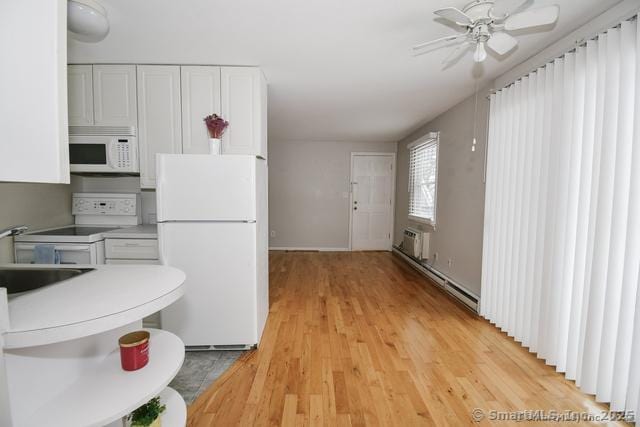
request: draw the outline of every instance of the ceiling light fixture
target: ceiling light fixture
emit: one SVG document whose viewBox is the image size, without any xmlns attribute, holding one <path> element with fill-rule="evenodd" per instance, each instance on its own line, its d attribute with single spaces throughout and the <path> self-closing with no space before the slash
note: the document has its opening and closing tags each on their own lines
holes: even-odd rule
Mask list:
<svg viewBox="0 0 640 427">
<path fill-rule="evenodd" d="M 487 53 L 484 46 L 485 42 L 483 41 L 478 41 L 477 43 L 475 52 L 473 57 L 475 62 L 480 63 L 484 61 L 487 57 Z"/>
<path fill-rule="evenodd" d="M 68 30 L 73 34 L 74 38 L 84 42 L 90 42 L 94 43 L 103 40 L 109 32 L 109 23 L 106 10 L 100 4 L 94 0 L 70 0 L 67 2 L 68 22 Z"/>
<path fill-rule="evenodd" d="M 461 9 L 454 7 L 448 7 L 434 11 L 438 18 L 450 26 L 456 25 L 462 32 L 415 45 L 413 49 L 416 56 L 425 54 L 442 47 L 450 47 L 452 43 L 458 45 L 443 62 L 447 68 L 456 62 L 469 50 L 475 46 L 473 57 L 474 61 L 480 63 L 487 59 L 487 48 L 496 54 L 496 59 L 502 59 L 517 47 L 519 41 L 514 37 L 519 33 L 508 34 L 519 30 L 538 31 L 549 31 L 559 18 L 559 5 L 529 8 L 534 3 L 530 0 L 474 0 Z"/>
</svg>

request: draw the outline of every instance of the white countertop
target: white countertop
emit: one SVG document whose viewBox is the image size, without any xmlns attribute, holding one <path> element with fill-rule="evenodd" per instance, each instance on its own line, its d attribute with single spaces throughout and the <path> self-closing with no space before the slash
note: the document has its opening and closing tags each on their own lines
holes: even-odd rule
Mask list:
<svg viewBox="0 0 640 427">
<path fill-rule="evenodd" d="M 145 224 L 131 227 L 121 228 L 116 230 L 103 233 L 103 237 L 108 238 L 120 238 L 143 239 L 157 239 L 157 224 Z"/>
<path fill-rule="evenodd" d="M 5 348 L 16 348 L 47 344 L 88 336 L 123 326 L 156 312 L 172 303 L 184 294 L 183 284 L 186 276 L 182 271 L 168 266 L 146 265 L 72 265 L 59 268 L 96 268 L 94 271 L 33 291 L 9 298 L 9 328 L 4 337 Z M 10 267 L 23 268 L 51 268 L 51 265 L 33 266 L 35 265 L 14 264 Z"/>
</svg>

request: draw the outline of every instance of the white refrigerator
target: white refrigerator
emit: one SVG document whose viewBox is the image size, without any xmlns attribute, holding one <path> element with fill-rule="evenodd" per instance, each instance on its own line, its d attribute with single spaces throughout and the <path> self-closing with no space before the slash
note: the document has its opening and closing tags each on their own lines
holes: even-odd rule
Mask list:
<svg viewBox="0 0 640 427">
<path fill-rule="evenodd" d="M 258 344 L 268 315 L 268 190 L 266 161 L 249 155 L 184 155 L 162 154 L 157 156 L 157 210 L 160 263 L 181 269 L 187 275 L 185 296 L 161 312 L 162 328 L 178 335 L 188 347 L 206 347 L 221 348 L 253 346 Z"/>
</svg>

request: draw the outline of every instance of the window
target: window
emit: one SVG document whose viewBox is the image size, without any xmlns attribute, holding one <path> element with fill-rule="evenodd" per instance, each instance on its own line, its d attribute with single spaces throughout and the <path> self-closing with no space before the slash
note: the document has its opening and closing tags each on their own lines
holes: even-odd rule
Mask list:
<svg viewBox="0 0 640 427">
<path fill-rule="evenodd" d="M 435 225 L 436 213 L 437 175 L 438 151 L 439 136 L 438 133 L 431 133 L 424 138 L 408 145 L 409 153 L 409 219 L 415 221 L 424 222 Z"/>
</svg>

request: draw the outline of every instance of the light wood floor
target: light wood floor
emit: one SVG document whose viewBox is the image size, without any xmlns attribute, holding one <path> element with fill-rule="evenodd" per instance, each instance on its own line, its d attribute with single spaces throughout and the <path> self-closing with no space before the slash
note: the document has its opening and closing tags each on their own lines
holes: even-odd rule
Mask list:
<svg viewBox="0 0 640 427">
<path fill-rule="evenodd" d="M 475 425 L 471 416 L 473 409 L 510 411 L 536 409 L 598 413 L 607 409 L 580 392 L 575 386 L 487 322 L 468 311 L 408 267 L 403 261 L 389 253 L 278 253 L 270 256 L 271 310 L 260 348 L 247 353 L 190 406 L 188 413 L 188 426 L 277 425 L 396 425 Z M 524 425 L 519 424 L 500 421 L 499 425 Z M 485 418 L 479 425 L 493 424 Z"/>
</svg>

